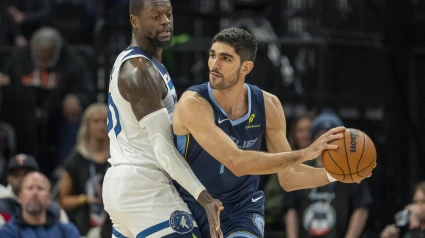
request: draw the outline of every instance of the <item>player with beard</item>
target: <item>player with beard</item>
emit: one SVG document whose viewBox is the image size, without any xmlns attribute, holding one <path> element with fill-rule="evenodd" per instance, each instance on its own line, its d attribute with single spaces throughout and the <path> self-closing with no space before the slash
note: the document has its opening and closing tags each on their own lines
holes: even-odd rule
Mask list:
<svg viewBox="0 0 425 238">
<path fill-rule="evenodd" d="M 173 120 L 173 131 L 177 138 L 177 147 L 200 180 L 213 195 L 223 203 L 224 209 L 220 214 L 221 228 L 225 237 L 264 237 L 264 193 L 258 190 L 259 175 L 278 173 L 281 186 L 287 191 L 321 186 L 336 181 L 323 169 L 316 169 L 300 163 L 316 158 L 326 149 L 337 149 L 336 145 L 327 144 L 330 141 L 342 138 L 342 134 L 336 134 L 345 131 L 344 127 L 333 128 L 319 138 L 310 146 L 302 150 L 292 151 L 286 137 L 286 124 L 282 105 L 277 97 L 245 82 L 245 77 L 253 69 L 257 47 L 257 43 L 253 36 L 243 29 L 231 28 L 222 31 L 214 37 L 209 52 L 208 64 L 210 71 L 209 82 L 191 87 L 183 94 L 176 108 Z M 208 237 L 209 229 L 205 213 L 197 201 L 193 199 L 184 187 L 178 186 L 180 194 L 188 205 L 198 224 L 204 237 Z M 259 152 L 263 133 L 266 138 L 268 153 Z"/>
<path fill-rule="evenodd" d="M 170 44 L 173 32 L 173 22 L 172 7 L 169 0 L 130 0 L 129 9 L 132 28 L 132 38 L 130 46 L 118 55 L 113 67 L 110 78 L 108 100 L 108 135 L 110 139 L 110 167 L 106 172 L 103 184 L 103 195 L 104 208 L 109 214 L 113 224 L 113 236 L 118 237 L 199 237 L 200 233 L 188 207 L 179 195 L 173 184 L 174 179 L 185 188 L 203 207 L 208 215 L 212 237 L 222 236 L 219 226 L 219 212 L 223 208 L 220 201 L 212 198 L 174 146 L 171 128 L 171 122 L 177 98 L 176 92 L 167 70 L 161 63 L 163 47 Z"/>
</svg>

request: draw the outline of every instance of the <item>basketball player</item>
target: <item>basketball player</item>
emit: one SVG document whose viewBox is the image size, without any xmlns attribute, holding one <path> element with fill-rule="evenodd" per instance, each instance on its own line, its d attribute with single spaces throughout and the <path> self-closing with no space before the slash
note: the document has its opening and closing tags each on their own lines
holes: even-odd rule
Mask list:
<svg viewBox="0 0 425 238">
<path fill-rule="evenodd" d="M 235 28 L 223 30 L 214 37 L 209 53 L 208 65 L 210 70 L 209 82 L 191 87 L 183 94 L 177 106 L 173 119 L 173 131 L 177 138 L 177 147 L 188 162 L 197 176 L 212 195 L 222 202 L 225 208 L 220 215 L 221 228 L 225 237 L 264 237 L 264 192 L 258 191 L 259 175 L 278 173 L 281 186 L 288 191 L 321 186 L 336 180 L 323 169 L 318 169 L 306 166 L 300 163 L 318 157 L 324 149 L 337 149 L 336 145 L 326 144 L 331 141 L 342 138 L 342 134 L 336 134 L 344 131 L 345 127 L 337 127 L 330 130 L 305 149 L 290 152 L 291 149 L 286 138 L 286 129 L 284 112 L 281 103 L 277 97 L 244 82 L 247 74 L 252 70 L 256 54 L 257 44 L 253 36 L 244 30 Z M 208 224 L 203 210 L 184 188 L 178 187 L 179 191 L 185 201 L 189 206 L 199 226 L 204 237 L 208 236 Z M 266 134 L 267 150 L 272 153 L 256 152 L 260 149 L 262 134 Z"/>
<path fill-rule="evenodd" d="M 161 63 L 162 49 L 171 42 L 173 28 L 172 7 L 169 0 L 130 0 L 130 19 L 133 30 L 131 45 L 117 57 L 111 73 L 108 98 L 108 134 L 110 138 L 111 167 L 105 175 L 103 186 L 103 201 L 113 223 L 113 233 L 115 237 L 200 237 L 199 229 L 188 208 L 178 193 L 172 182 L 173 179 L 183 186 L 205 209 L 211 226 L 211 237 L 222 236 L 219 226 L 219 213 L 223 208 L 220 201 L 212 198 L 174 146 L 171 124 L 171 120 L 177 99 L 173 84 L 165 68 Z"/>
</svg>

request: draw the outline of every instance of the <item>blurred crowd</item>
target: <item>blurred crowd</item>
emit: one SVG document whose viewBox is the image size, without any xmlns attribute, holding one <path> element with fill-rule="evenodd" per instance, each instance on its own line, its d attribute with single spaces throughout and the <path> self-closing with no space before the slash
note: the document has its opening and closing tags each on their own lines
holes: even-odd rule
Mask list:
<svg viewBox="0 0 425 238">
<path fill-rule="evenodd" d="M 97 83 L 90 53 L 83 45 L 93 44 L 93 33 L 98 23 L 97 1 L 89 0 L 5 0 L 0 2 L 0 45 L 8 50 L 13 49 L 6 57 L 0 57 L 0 176 L 1 180 L 0 195 L 0 237 L 31 237 L 33 230 L 40 228 L 53 237 L 111 237 L 111 222 L 103 207 L 101 194 L 103 177 L 108 168 L 109 142 L 107 131 L 107 105 L 97 99 Z M 418 183 L 412 195 L 412 203 L 397 215 L 394 224 L 389 224 L 382 230 L 369 233 L 366 229 L 371 207 L 378 202 L 374 199 L 367 181 L 357 184 L 334 183 L 323 187 L 292 192 L 283 192 L 275 175 L 263 177 L 263 186 L 266 196 L 266 237 L 304 238 L 309 237 L 377 237 L 388 238 L 403 237 L 408 238 L 425 237 L 425 182 Z M 328 109 L 317 112 L 300 112 L 288 124 L 288 138 L 293 150 L 305 148 L 327 129 L 345 124 L 334 110 Z M 112 15 L 116 22 L 128 20 L 126 9 L 113 11 L 129 3 L 125 0 L 103 0 L 104 14 Z M 323 167 L 320 158 L 309 165 Z"/>
</svg>

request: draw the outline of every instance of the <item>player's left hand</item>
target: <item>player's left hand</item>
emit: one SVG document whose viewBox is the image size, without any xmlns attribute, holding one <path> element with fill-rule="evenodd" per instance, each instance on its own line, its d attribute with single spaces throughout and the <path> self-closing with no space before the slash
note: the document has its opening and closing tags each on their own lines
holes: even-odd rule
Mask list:
<svg viewBox="0 0 425 238">
<path fill-rule="evenodd" d="M 211 237 L 214 238 L 218 237 L 222 238 L 224 237 L 220 227 L 220 213 L 224 208 L 220 200 L 215 199 L 205 190 L 203 191 L 202 191 L 198 198 L 198 202 L 203 206 L 206 211 L 206 212 L 208 219 L 210 230 Z"/>
</svg>

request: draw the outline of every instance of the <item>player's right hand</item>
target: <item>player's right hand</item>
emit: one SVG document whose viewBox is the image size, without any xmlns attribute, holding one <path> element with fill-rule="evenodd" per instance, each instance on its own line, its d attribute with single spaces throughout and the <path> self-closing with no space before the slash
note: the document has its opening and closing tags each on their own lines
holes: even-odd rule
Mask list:
<svg viewBox="0 0 425 238">
<path fill-rule="evenodd" d="M 220 200 L 215 199 L 205 190 L 203 191 L 202 191 L 198 198 L 198 202 L 203 206 L 206 211 L 206 212 L 208 219 L 210 229 L 210 233 L 212 238 L 216 238 L 218 237 L 222 238 L 224 237 L 220 227 L 220 213 L 224 208 Z"/>
<path fill-rule="evenodd" d="M 326 149 L 338 149 L 338 145 L 330 144 L 328 143 L 332 141 L 343 138 L 343 132 L 344 132 L 346 128 L 342 126 L 340 127 L 336 127 L 331 129 L 322 135 L 312 144 L 308 147 L 306 149 L 307 154 L 306 152 L 307 157 L 306 160 L 311 160 L 316 158 L 321 155 L 322 151 Z"/>
</svg>

